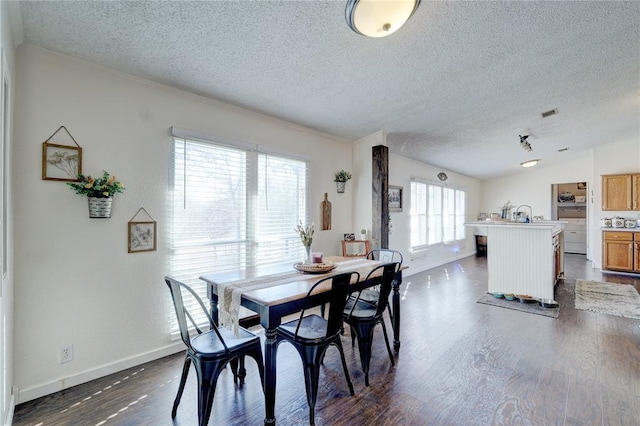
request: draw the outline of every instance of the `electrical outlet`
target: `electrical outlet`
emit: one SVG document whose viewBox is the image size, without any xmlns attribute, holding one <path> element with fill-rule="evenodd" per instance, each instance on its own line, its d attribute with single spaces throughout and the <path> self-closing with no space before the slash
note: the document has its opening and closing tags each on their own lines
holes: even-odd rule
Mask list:
<svg viewBox="0 0 640 426">
<path fill-rule="evenodd" d="M 60 364 L 66 363 L 72 361 L 73 359 L 73 345 L 67 345 L 60 348 L 59 356 L 59 360 Z"/>
</svg>

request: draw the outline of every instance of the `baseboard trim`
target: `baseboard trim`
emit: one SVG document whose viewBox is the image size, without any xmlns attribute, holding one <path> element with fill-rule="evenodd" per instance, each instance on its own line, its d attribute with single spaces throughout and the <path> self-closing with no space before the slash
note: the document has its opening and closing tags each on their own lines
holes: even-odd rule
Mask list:
<svg viewBox="0 0 640 426">
<path fill-rule="evenodd" d="M 142 364 L 186 350 L 183 341 L 178 342 L 150 351 L 129 357 L 69 376 L 61 378 L 57 380 L 39 385 L 30 388 L 20 389 L 19 395 L 15 396 L 15 405 L 29 401 L 84 383 Z M 11 418 L 13 417 L 13 413 L 11 413 Z"/>
<path fill-rule="evenodd" d="M 409 268 L 403 271 L 403 276 L 408 277 L 443 265 L 458 260 L 475 255 L 476 253 L 474 250 L 469 252 L 460 253 L 456 256 L 452 256 L 448 258 L 439 260 L 438 262 L 424 263 L 418 266 L 413 263 L 408 263 Z"/>
<path fill-rule="evenodd" d="M 6 426 L 10 426 L 12 425 L 13 417 L 15 410 L 16 400 L 15 395 L 12 394 L 10 399 L 8 408 L 6 416 L 3 424 Z"/>
</svg>

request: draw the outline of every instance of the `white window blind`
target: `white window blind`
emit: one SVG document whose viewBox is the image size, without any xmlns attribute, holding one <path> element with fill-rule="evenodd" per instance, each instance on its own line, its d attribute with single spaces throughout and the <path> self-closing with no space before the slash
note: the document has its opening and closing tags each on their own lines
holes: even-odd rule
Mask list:
<svg viewBox="0 0 640 426">
<path fill-rule="evenodd" d="M 282 156 L 262 153 L 242 147 L 233 147 L 206 141 L 174 137 L 170 245 L 170 275 L 192 286 L 202 298 L 206 300 L 206 285 L 199 278 L 202 274 L 244 269 L 249 267 L 299 261 L 304 255 L 295 227 L 298 221 L 307 222 L 307 162 Z M 172 315 L 172 332 L 177 331 L 177 323 Z"/>
<path fill-rule="evenodd" d="M 411 181 L 411 229 L 410 233 L 412 250 L 416 251 L 425 248 L 429 245 L 454 242 L 465 239 L 465 223 L 466 194 L 463 190 L 415 181 Z"/>
</svg>

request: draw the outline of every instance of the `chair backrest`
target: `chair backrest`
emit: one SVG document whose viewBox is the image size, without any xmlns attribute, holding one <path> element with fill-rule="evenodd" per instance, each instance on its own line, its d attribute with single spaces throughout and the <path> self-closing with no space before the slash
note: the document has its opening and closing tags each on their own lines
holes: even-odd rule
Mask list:
<svg viewBox="0 0 640 426">
<path fill-rule="evenodd" d="M 378 300 L 376 306 L 376 315 L 381 315 L 387 307 L 389 295 L 391 291 L 393 281 L 395 280 L 396 276 L 400 269 L 401 265 L 398 261 L 377 266 L 369 272 L 365 280 L 365 287 L 371 287 L 375 284 L 367 285 L 371 282 L 375 283 L 379 288 Z M 361 290 L 357 295 L 349 314 L 350 316 L 355 308 L 360 298 Z M 382 269 L 382 276 L 378 275 Z"/>
<path fill-rule="evenodd" d="M 366 258 L 372 260 L 381 261 L 387 263 L 398 262 L 402 267 L 403 260 L 403 256 L 401 252 L 395 250 L 389 249 L 373 249 L 367 253 Z"/>
<path fill-rule="evenodd" d="M 169 276 L 165 276 L 165 281 L 170 290 L 182 339 L 186 346 L 191 348 L 189 325 L 188 318 L 192 326 L 200 335 L 203 331 L 199 326 L 189 311 L 187 306 L 192 304 L 185 303 L 183 296 L 182 289 L 186 289 L 188 298 L 196 303 L 196 309 L 198 305 L 208 321 L 209 330 L 214 330 L 224 347 L 227 353 L 229 350 L 214 322 L 209 312 L 200 298 L 191 287 Z"/>
<path fill-rule="evenodd" d="M 356 282 L 360 280 L 360 274 L 356 271 L 333 275 L 321 279 L 314 284 L 308 292 L 303 305 L 303 309 L 300 315 L 300 320 L 296 329 L 295 336 L 297 338 L 300 325 L 306 309 L 312 308 L 312 304 L 309 300 L 315 289 L 323 283 L 330 280 L 331 284 L 329 306 L 329 310 L 327 318 L 327 328 L 325 337 L 333 336 L 340 332 L 342 327 L 342 317 L 350 292 L 350 284 L 353 278 L 356 277 Z"/>
</svg>

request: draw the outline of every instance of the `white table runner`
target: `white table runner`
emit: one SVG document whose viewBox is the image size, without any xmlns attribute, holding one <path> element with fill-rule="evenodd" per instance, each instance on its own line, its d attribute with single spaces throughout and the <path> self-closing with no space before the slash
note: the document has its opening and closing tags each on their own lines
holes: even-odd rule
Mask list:
<svg viewBox="0 0 640 426">
<path fill-rule="evenodd" d="M 336 268 L 324 274 L 305 274 L 297 271 L 292 267 L 291 271 L 224 283 L 217 284 L 217 290 L 219 306 L 219 324 L 233 330 L 238 335 L 239 319 L 239 313 L 242 294 L 247 292 L 285 284 L 303 279 L 316 278 L 317 281 L 327 276 L 345 272 L 360 267 L 372 262 L 364 258 L 356 258 L 358 259 L 340 261 L 336 262 Z"/>
</svg>

